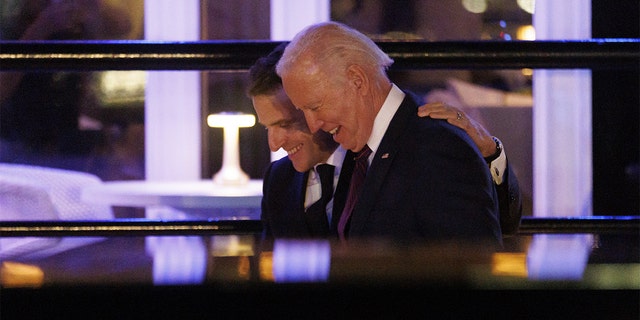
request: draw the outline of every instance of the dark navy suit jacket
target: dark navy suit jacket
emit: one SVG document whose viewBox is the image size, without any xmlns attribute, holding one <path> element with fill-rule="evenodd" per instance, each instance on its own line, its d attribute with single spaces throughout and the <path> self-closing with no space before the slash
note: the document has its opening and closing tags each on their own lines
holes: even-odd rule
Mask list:
<svg viewBox="0 0 640 320">
<path fill-rule="evenodd" d="M 304 214 L 304 201 L 306 189 L 306 183 L 309 172 L 301 173 L 296 171 L 288 157 L 283 158 L 272 162 L 267 169 L 263 181 L 263 195 L 261 209 L 261 219 L 263 223 L 264 231 L 264 236 L 269 239 L 274 238 L 307 238 L 311 236 Z"/>
<path fill-rule="evenodd" d="M 360 197 L 352 215 L 349 233 L 349 237 L 382 237 L 402 240 L 435 241 L 466 240 L 474 243 L 483 242 L 501 245 L 501 231 L 499 223 L 498 200 L 496 190 L 486 164 L 475 144 L 464 131 L 442 120 L 418 117 L 416 112 L 419 102 L 412 94 L 408 93 L 390 123 L 369 167 Z"/>
<path fill-rule="evenodd" d="M 288 156 L 271 163 L 265 173 L 263 183 L 263 191 L 261 219 L 264 227 L 264 235 L 265 239 L 282 238 L 337 238 L 337 226 L 340 214 L 345 203 L 351 174 L 354 166 L 353 152 L 347 151 L 341 170 L 338 184 L 333 199 L 333 212 L 331 224 L 325 216 L 311 216 L 304 211 L 304 202 L 309 172 L 300 173 L 295 170 Z"/>
<path fill-rule="evenodd" d="M 519 229 L 523 208 L 521 193 L 518 180 L 507 159 L 507 165 L 504 174 L 502 184 L 496 186 L 497 190 L 500 214 L 500 223 L 503 235 L 508 236 L 516 235 Z"/>
<path fill-rule="evenodd" d="M 502 243 L 497 194 L 486 163 L 470 137 L 462 130 L 442 120 L 417 117 L 418 100 L 408 93 L 392 120 L 385 134 L 369 168 L 360 199 L 353 212 L 348 238 L 386 238 L 405 241 L 433 241 L 466 240 L 476 243 L 480 241 L 498 246 Z M 307 174 L 295 172 L 289 158 L 283 158 L 271 164 L 265 175 L 262 208 L 262 219 L 265 224 L 265 235 L 272 237 L 301 237 L 318 236 L 310 230 L 309 221 L 305 218 L 303 205 Z M 347 151 L 338 188 L 347 186 L 353 162 L 353 153 Z M 334 235 L 336 219 L 344 204 L 344 200 L 334 199 L 334 222 L 327 225 L 329 235 Z M 336 195 L 339 199 L 344 193 L 337 189 Z"/>
</svg>

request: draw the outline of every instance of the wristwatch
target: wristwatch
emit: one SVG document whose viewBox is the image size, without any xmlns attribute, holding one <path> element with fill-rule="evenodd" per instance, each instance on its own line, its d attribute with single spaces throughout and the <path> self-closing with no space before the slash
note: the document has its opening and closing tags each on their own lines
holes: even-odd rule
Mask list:
<svg viewBox="0 0 640 320">
<path fill-rule="evenodd" d="M 496 145 L 496 152 L 493 154 L 489 156 L 484 158 L 487 164 L 491 163 L 499 157 L 503 149 L 503 147 L 501 141 L 495 136 L 491 138 L 495 141 Z"/>
</svg>

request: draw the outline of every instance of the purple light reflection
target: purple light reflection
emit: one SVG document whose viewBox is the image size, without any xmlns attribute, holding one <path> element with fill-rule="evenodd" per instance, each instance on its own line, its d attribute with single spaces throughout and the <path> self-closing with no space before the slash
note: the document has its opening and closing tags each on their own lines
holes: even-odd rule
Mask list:
<svg viewBox="0 0 640 320">
<path fill-rule="evenodd" d="M 530 245 L 527 257 L 527 266 L 529 278 L 533 280 L 581 280 L 588 261 L 591 250 L 593 240 L 592 235 L 579 234 L 577 235 L 536 235 Z"/>
<path fill-rule="evenodd" d="M 154 237 L 153 266 L 153 283 L 157 285 L 203 284 L 206 275 L 207 255 L 206 248 L 201 237 L 193 236 L 169 236 L 165 237 Z"/>
<path fill-rule="evenodd" d="M 273 254 L 273 273 L 275 282 L 323 282 L 328 280 L 331 260 L 331 250 L 329 241 L 325 240 L 281 240 L 275 240 Z"/>
</svg>

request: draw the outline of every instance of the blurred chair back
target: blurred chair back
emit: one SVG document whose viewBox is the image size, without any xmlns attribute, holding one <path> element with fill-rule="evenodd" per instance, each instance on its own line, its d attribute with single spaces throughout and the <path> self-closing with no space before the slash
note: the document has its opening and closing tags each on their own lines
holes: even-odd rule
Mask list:
<svg viewBox="0 0 640 320">
<path fill-rule="evenodd" d="M 106 220 L 114 218 L 112 208 L 107 205 L 95 205 L 82 202 L 80 196 L 82 188 L 92 185 L 103 183 L 98 177 L 87 173 L 44 167 L 16 164 L 0 163 L 0 220 L 10 221 L 15 220 Z M 22 255 L 27 255 L 49 249 L 49 253 L 62 251 L 89 241 L 71 241 L 75 244 L 64 248 L 60 247 L 61 238 L 41 238 L 27 237 L 25 238 L 0 238 L 0 259 Z"/>
</svg>

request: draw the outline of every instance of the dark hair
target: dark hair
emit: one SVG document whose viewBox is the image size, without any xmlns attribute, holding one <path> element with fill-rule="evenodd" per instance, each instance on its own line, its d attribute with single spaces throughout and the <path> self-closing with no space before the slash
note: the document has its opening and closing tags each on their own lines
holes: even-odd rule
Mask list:
<svg viewBox="0 0 640 320">
<path fill-rule="evenodd" d="M 276 74 L 275 67 L 283 53 L 285 48 L 288 43 L 282 43 L 266 56 L 259 58 L 249 70 L 249 81 L 250 81 L 247 92 L 250 97 L 263 94 L 271 94 L 282 86 L 282 79 Z"/>
</svg>

